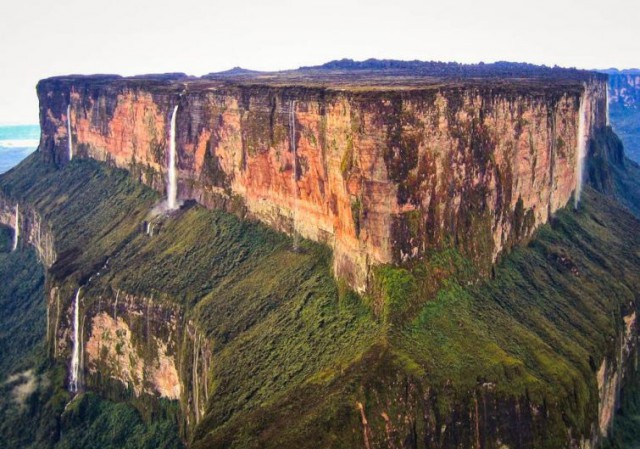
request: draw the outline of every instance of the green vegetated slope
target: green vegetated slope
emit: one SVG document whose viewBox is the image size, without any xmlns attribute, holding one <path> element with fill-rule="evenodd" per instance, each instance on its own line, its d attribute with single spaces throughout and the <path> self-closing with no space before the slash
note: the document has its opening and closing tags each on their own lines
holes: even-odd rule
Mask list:
<svg viewBox="0 0 640 449">
<path fill-rule="evenodd" d="M 32 248 L 20 246 L 17 251 L 12 252 L 13 240 L 13 229 L 0 225 L 0 382 L 4 381 L 9 375 L 26 370 L 32 366 L 34 359 L 44 348 L 43 342 L 46 330 L 46 313 L 44 299 L 44 271 L 37 259 L 36 253 Z"/>
<path fill-rule="evenodd" d="M 596 182 L 598 186 L 609 192 L 638 217 L 640 216 L 640 167 L 635 161 L 625 157 L 625 153 L 634 158 L 632 141 L 621 134 L 620 138 L 610 130 L 599 135 L 596 143 L 591 148 L 593 154 L 597 156 L 595 160 L 600 162 L 607 160 L 605 164 L 596 164 L 596 166 L 604 165 L 605 170 L 595 170 L 597 180 L 608 179 L 609 183 Z M 625 373 L 626 379 L 622 388 L 620 406 L 614 417 L 614 424 L 609 438 L 602 447 L 620 449 L 637 449 L 640 445 L 640 373 L 630 366 Z M 612 120 L 616 125 L 616 133 L 620 132 L 621 119 L 612 110 Z M 621 138 L 631 147 L 632 152 L 623 147 Z M 628 127 L 632 122 L 621 123 L 623 127 Z M 595 171 L 592 165 L 590 172 Z"/>
<path fill-rule="evenodd" d="M 181 448 L 176 419 L 144 420 L 139 411 L 127 404 L 116 404 L 89 393 L 70 403 L 71 397 L 65 389 L 66 364 L 53 362 L 46 356 L 45 345 L 46 319 L 44 281 L 44 271 L 32 248 L 22 244 L 18 251 L 9 253 L 13 231 L 3 227 L 0 231 L 0 305 L 2 328 L 0 335 L 0 448 Z M 64 172 L 42 164 L 37 155 L 32 155 L 17 168 L 0 177 L 0 187 L 5 195 L 36 206 L 53 226 L 59 253 L 67 257 L 51 271 L 60 277 L 65 274 L 61 267 L 75 279 L 80 279 L 87 271 L 85 265 L 91 266 L 102 258 L 101 250 L 113 251 L 137 224 L 128 215 L 136 211 L 135 206 L 150 204 L 155 196 L 129 180 L 124 172 L 106 170 L 96 164 L 79 164 Z"/>
<path fill-rule="evenodd" d="M 207 422 L 222 423 L 238 412 L 270 402 L 323 369 L 348 363 L 371 344 L 379 327 L 368 308 L 351 293 L 341 292 L 331 274 L 330 252 L 326 248 L 304 241 L 299 252 L 293 252 L 290 238 L 253 223 L 243 222 L 225 213 L 192 207 L 162 225 L 158 235 L 150 238 L 141 234 L 110 261 L 110 271 L 101 278 L 105 284 L 158 298 L 166 296 L 188 308 L 188 315 L 212 344 L 214 369 L 210 376 L 212 395 Z"/>
<path fill-rule="evenodd" d="M 195 447 L 353 447 L 364 443 L 359 402 L 366 412 L 369 442 L 386 446 L 389 440 L 398 445 L 410 440 L 417 447 L 429 447 L 423 436 L 427 429 L 439 445 L 471 444 L 477 436 L 489 440 L 496 430 L 491 422 L 499 419 L 503 442 L 513 448 L 523 441 L 533 441 L 533 447 L 564 447 L 569 427 L 573 435 L 589 436 L 597 415 L 597 387 L 594 373 L 605 355 L 611 355 L 622 328 L 622 317 L 633 310 L 640 281 L 640 238 L 638 221 L 615 202 L 587 188 L 581 208 L 576 212 L 569 208 L 559 212 L 549 225 L 544 226 L 528 246 L 517 249 L 496 266 L 494 279 L 479 282 L 469 263 L 454 250 L 435 252 L 429 261 L 406 269 L 387 267 L 378 270 L 379 296 L 368 300 L 383 328 L 374 345 L 349 365 L 320 372 L 280 399 L 263 404 L 251 412 L 237 415 L 214 432 L 215 421 L 201 423 Z M 478 434 L 472 418 L 477 400 L 484 404 Z M 528 406 L 542 411 L 536 416 L 526 416 Z M 518 419 L 516 409 L 523 410 Z"/>
<path fill-rule="evenodd" d="M 216 391 L 210 403 L 217 405 L 209 414 L 219 423 L 240 412 L 273 401 L 290 389 L 324 369 L 349 362 L 369 346 L 379 326 L 368 309 L 356 296 L 337 285 L 331 274 L 331 256 L 326 247 L 304 241 L 300 252 L 292 252 L 290 238 L 255 223 L 243 222 L 234 216 L 189 205 L 169 216 L 154 218 L 154 237 L 146 235 L 141 225 L 157 199 L 154 192 L 131 181 L 125 172 L 104 167 L 94 161 L 75 160 L 69 166 L 59 170 L 48 167 L 34 157 L 2 179 L 4 194 L 36 206 L 53 226 L 59 258 L 50 271 L 54 279 L 74 285 L 86 283 L 90 275 L 101 271 L 83 291 L 83 302 L 87 308 L 104 293 L 118 289 L 183 307 L 186 314 L 211 341 L 214 349 L 215 370 L 210 376 L 211 387 Z M 66 300 L 71 301 L 73 289 L 69 288 Z M 103 268 L 108 258 L 108 268 Z"/>
<path fill-rule="evenodd" d="M 589 438 L 598 413 L 598 389 L 595 374 L 605 356 L 614 360 L 623 327 L 623 317 L 635 311 L 640 283 L 640 224 L 635 216 L 610 197 L 586 187 L 579 211 L 570 206 L 558 212 L 551 222 L 540 229 L 530 244 L 517 248 L 497 264 L 491 279 L 480 279 L 468 261 L 452 248 L 434 251 L 426 262 L 404 267 L 380 267 L 376 272 L 376 292 L 361 300 L 369 306 L 380 331 L 369 349 L 349 363 L 328 368 L 276 399 L 220 422 L 216 414 L 217 404 L 210 404 L 210 415 L 197 429 L 194 447 L 355 447 L 367 441 L 374 447 L 435 447 L 470 446 L 480 441 L 489 446 L 498 446 L 498 438 L 509 447 L 564 447 L 568 436 Z M 637 204 L 639 182 L 627 160 L 629 170 L 617 165 L 610 178 L 618 184 L 624 175 L 626 204 Z M 610 153 L 606 129 L 594 145 Z"/>
<path fill-rule="evenodd" d="M 64 169 L 57 169 L 53 166 L 42 162 L 40 154 L 34 153 L 18 166 L 0 178 L 0 187 L 5 195 L 16 201 L 24 202 L 34 207 L 52 227 L 58 259 L 50 271 L 56 280 L 73 280 L 77 283 L 85 283 L 87 277 L 101 267 L 106 259 L 130 239 L 132 234 L 138 230 L 142 221 L 157 198 L 157 194 L 133 181 L 125 171 L 105 168 L 96 162 L 88 161 L 74 161 Z"/>
<path fill-rule="evenodd" d="M 16 252 L 9 252 L 12 245 L 13 230 L 0 226 L 0 326 L 0 418 L 0 447 L 7 448 L 140 448 L 179 447 L 180 443 L 174 424 L 161 421 L 147 426 L 134 408 L 128 405 L 111 403 L 91 394 L 67 407 L 70 397 L 63 388 L 65 373 L 63 366 L 52 365 L 48 360 L 45 353 L 46 314 L 44 297 L 44 271 L 33 249 L 22 244 Z"/>
<path fill-rule="evenodd" d="M 533 442 L 536 447 L 561 447 L 566 443 L 568 428 L 574 436 L 588 436 L 597 415 L 596 370 L 605 355 L 612 355 L 622 324 L 622 317 L 634 309 L 639 282 L 640 240 L 638 220 L 611 199 L 588 188 L 578 212 L 567 207 L 537 233 L 535 240 L 499 261 L 492 279 L 481 279 L 459 253 L 449 247 L 433 252 L 425 262 L 405 267 L 381 267 L 376 270 L 374 293 L 361 299 L 331 277 L 330 253 L 325 247 L 305 241 L 300 252 L 292 252 L 290 239 L 259 224 L 245 222 L 227 214 L 190 205 L 167 217 L 156 218 L 156 234 L 149 238 L 140 226 L 159 196 L 131 180 L 126 173 L 91 161 L 75 160 L 62 170 L 49 167 L 33 156 L 0 180 L 4 194 L 36 206 L 53 226 L 59 258 L 50 273 L 57 279 L 83 283 L 109 260 L 108 268 L 86 288 L 87 304 L 106 291 L 120 289 L 183 307 L 186 315 L 210 341 L 214 352 L 209 381 L 211 394 L 206 413 L 193 434 L 193 447 L 310 447 L 361 447 L 365 439 L 373 445 L 453 446 L 500 435 L 506 445 L 517 448 L 519 439 Z M 132 409 L 84 395 L 59 421 L 103 435 L 97 420 L 119 426 Z M 148 431 L 140 418 L 138 435 L 170 435 L 169 427 Z M 51 383 L 61 389 L 65 374 L 63 367 L 52 368 Z M 129 445 L 137 440 L 132 435 L 110 430 Z M 49 400 L 35 397 L 34 404 Z"/>
</svg>

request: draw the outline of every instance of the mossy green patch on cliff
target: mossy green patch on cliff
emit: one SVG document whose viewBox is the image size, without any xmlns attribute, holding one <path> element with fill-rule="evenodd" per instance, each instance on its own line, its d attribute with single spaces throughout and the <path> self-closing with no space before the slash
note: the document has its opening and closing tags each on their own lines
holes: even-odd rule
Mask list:
<svg viewBox="0 0 640 449">
<path fill-rule="evenodd" d="M 270 136 L 272 128 L 269 114 L 260 111 L 256 112 L 249 110 L 245 114 L 242 124 L 243 134 L 243 146 L 245 146 L 247 151 L 250 156 L 254 156 L 259 153 L 265 152 L 269 147 L 272 142 L 265 140 L 265 136 Z"/>
<path fill-rule="evenodd" d="M 350 133 L 347 137 L 347 145 L 342 156 L 340 167 L 343 179 L 348 179 L 349 175 L 354 167 L 354 150 L 353 137 Z"/>
<path fill-rule="evenodd" d="M 376 271 L 378 299 L 371 304 L 375 315 L 387 324 L 380 340 L 338 370 L 324 370 L 278 398 L 233 416 L 226 424 L 209 433 L 212 421 L 203 421 L 195 440 L 195 447 L 349 447 L 362 443 L 364 431 L 371 444 L 400 444 L 408 438 L 417 447 L 431 447 L 418 438 L 435 438 L 442 446 L 471 445 L 479 435 L 498 435 L 503 443 L 517 448 L 524 440 L 536 447 L 553 448 L 568 445 L 568 428 L 575 438 L 588 438 L 597 416 L 597 390 L 594 367 L 614 348 L 610 343 L 620 338 L 621 318 L 635 302 L 634 292 L 640 282 L 637 270 L 640 244 L 637 235 L 629 237 L 639 222 L 610 200 L 587 189 L 582 210 L 576 214 L 571 208 L 561 211 L 551 224 L 542 228 L 531 245 L 517 249 L 497 266 L 494 279 L 481 281 L 472 263 L 453 247 L 433 253 L 424 264 L 415 264 L 409 269 L 382 267 Z M 366 414 L 369 427 L 362 429 L 359 402 Z M 395 433 L 384 433 L 390 421 Z M 503 429 L 494 427 L 498 418 Z M 509 420 L 503 413 L 519 417 Z"/>
<path fill-rule="evenodd" d="M 80 447 L 87 448 L 181 448 L 182 444 L 178 436 L 177 420 L 157 415 L 153 423 L 143 419 L 135 408 L 125 404 L 116 404 L 102 400 L 94 395 L 83 396 L 68 406 L 71 397 L 64 387 L 67 374 L 66 366 L 54 363 L 47 359 L 45 351 L 46 312 L 45 308 L 44 271 L 33 248 L 22 244 L 17 251 L 9 252 L 13 231 L 0 225 L 0 327 L 0 432 L 0 447 L 9 449 L 28 448 L 56 449 Z"/>
<path fill-rule="evenodd" d="M 361 229 L 363 223 L 364 211 L 362 202 L 359 197 L 355 197 L 351 202 L 351 212 L 353 219 L 356 237 L 359 237 Z"/>
<path fill-rule="evenodd" d="M 401 444 L 407 438 L 418 438 L 414 447 L 431 447 L 419 438 L 434 439 L 444 446 L 473 445 L 479 431 L 483 438 L 496 438 L 513 448 L 526 441 L 534 447 L 551 448 L 567 446 L 569 428 L 574 438 L 590 438 L 591 426 L 597 418 L 598 391 L 595 379 L 595 368 L 603 358 L 611 356 L 622 329 L 622 317 L 633 306 L 640 276 L 638 272 L 640 237 L 634 232 L 639 222 L 611 200 L 586 189 L 582 211 L 575 213 L 571 208 L 561 211 L 551 224 L 543 227 L 528 246 L 518 248 L 495 268 L 495 279 L 480 279 L 471 262 L 453 248 L 433 253 L 427 262 L 405 269 L 381 266 L 376 272 L 380 303 L 372 303 L 373 311 L 386 325 L 379 341 L 337 371 L 315 376 L 274 401 L 269 401 L 231 418 L 227 424 L 207 434 L 208 422 L 201 425 L 194 447 L 322 447 L 347 447 L 362 443 L 362 432 L 367 432 L 370 444 Z M 370 430 L 362 428 L 358 403 L 363 405 Z M 393 426 L 393 435 L 383 431 L 389 425 Z"/>
<path fill-rule="evenodd" d="M 147 135 L 150 136 L 149 143 L 149 149 L 154 161 L 158 164 L 164 165 L 166 153 L 165 151 L 166 143 L 162 137 L 162 133 L 157 130 L 155 118 L 150 110 L 145 111 L 144 121 Z"/>
<path fill-rule="evenodd" d="M 403 313 L 414 298 L 417 289 L 416 280 L 413 274 L 408 270 L 391 266 L 382 266 L 376 268 L 374 277 L 377 284 L 373 296 L 377 297 L 373 304 L 373 308 L 377 315 L 381 317 L 385 322 L 389 322 L 391 318 Z"/>
</svg>

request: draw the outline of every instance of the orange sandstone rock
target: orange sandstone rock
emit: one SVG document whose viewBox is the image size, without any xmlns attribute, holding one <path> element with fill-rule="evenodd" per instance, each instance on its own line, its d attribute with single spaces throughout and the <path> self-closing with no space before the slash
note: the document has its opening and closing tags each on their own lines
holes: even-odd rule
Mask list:
<svg viewBox="0 0 640 449">
<path fill-rule="evenodd" d="M 334 272 L 360 292 L 368 287 L 372 265 L 401 263 L 424 256 L 430 249 L 454 242 L 485 272 L 502 250 L 530 236 L 553 212 L 567 204 L 575 190 L 580 101 L 584 97 L 588 132 L 605 125 L 605 82 L 600 80 L 539 88 L 519 87 L 502 91 L 491 84 L 477 86 L 435 85 L 409 89 L 334 89 L 323 87 L 259 86 L 198 81 L 163 83 L 117 79 L 99 82 L 74 78 L 39 83 L 43 135 L 40 149 L 63 164 L 67 141 L 66 120 L 71 120 L 74 147 L 80 157 L 90 157 L 125 168 L 156 189 L 165 190 L 170 112 L 177 103 L 178 192 L 181 199 L 192 198 L 209 207 L 230 207 L 232 198 L 242 198 L 248 215 L 281 230 L 325 243 L 334 249 Z M 292 103 L 296 134 L 289 122 Z M 66 117 L 67 102 L 71 103 L 71 118 Z"/>
</svg>

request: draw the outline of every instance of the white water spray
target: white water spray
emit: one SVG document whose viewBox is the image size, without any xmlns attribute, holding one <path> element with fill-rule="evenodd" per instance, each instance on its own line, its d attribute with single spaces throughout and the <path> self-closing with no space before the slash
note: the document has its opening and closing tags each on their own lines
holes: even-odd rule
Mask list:
<svg viewBox="0 0 640 449">
<path fill-rule="evenodd" d="M 68 144 L 68 151 L 69 161 L 71 161 L 73 157 L 73 145 L 72 138 L 71 125 L 70 110 L 71 106 L 70 103 L 67 107 L 67 122 Z"/>
<path fill-rule="evenodd" d="M 81 287 L 79 287 L 75 295 L 73 306 L 74 310 L 73 333 L 73 346 L 71 366 L 71 372 L 69 389 L 71 393 L 75 393 L 78 391 L 79 383 L 79 363 L 80 355 L 79 320 L 79 299 Z"/>
<path fill-rule="evenodd" d="M 296 140 L 295 117 L 295 100 L 291 100 L 289 104 L 289 118 L 290 138 L 290 142 L 293 155 L 293 167 L 292 184 L 294 195 L 293 220 L 293 250 L 298 251 L 299 239 L 297 229 L 297 202 L 298 198 L 297 181 L 297 157 Z"/>
<path fill-rule="evenodd" d="M 12 251 L 16 251 L 18 247 L 19 238 L 20 234 L 19 211 L 19 204 L 16 204 L 15 211 L 15 230 L 14 235 L 13 246 Z"/>
<path fill-rule="evenodd" d="M 577 209 L 580 201 L 583 180 L 584 162 L 586 154 L 586 125 L 587 127 L 586 107 L 587 97 L 586 92 L 587 88 L 585 84 L 585 89 L 580 101 L 579 114 L 579 123 L 577 141 L 577 145 L 576 178 L 576 189 L 574 199 L 574 208 Z"/>
<path fill-rule="evenodd" d="M 177 104 L 173 110 L 171 118 L 170 141 L 170 147 L 169 160 L 168 173 L 167 196 L 167 206 L 169 210 L 177 209 L 177 185 L 176 162 L 176 120 L 178 108 Z"/>
</svg>

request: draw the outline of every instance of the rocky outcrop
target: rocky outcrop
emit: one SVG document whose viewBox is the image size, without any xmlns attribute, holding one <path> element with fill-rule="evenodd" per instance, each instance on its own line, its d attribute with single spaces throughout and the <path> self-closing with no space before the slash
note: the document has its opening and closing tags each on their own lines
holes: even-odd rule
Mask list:
<svg viewBox="0 0 640 449">
<path fill-rule="evenodd" d="M 76 156 L 95 158 L 127 169 L 144 182 L 163 192 L 165 186 L 170 113 L 177 104 L 178 194 L 180 199 L 194 199 L 206 206 L 241 211 L 280 230 L 328 244 L 334 251 L 334 273 L 360 292 L 368 289 L 372 265 L 409 262 L 445 242 L 454 241 L 484 272 L 504 249 L 527 238 L 573 195 L 578 182 L 578 133 L 583 119 L 587 141 L 595 129 L 606 125 L 606 85 L 603 78 L 585 74 L 583 78 L 540 82 L 528 80 L 440 83 L 427 79 L 406 88 L 386 83 L 380 86 L 358 85 L 283 85 L 263 80 L 126 79 L 115 77 L 53 78 L 39 82 L 42 155 L 61 164 L 67 163 L 69 138 Z M 580 102 L 586 102 L 581 119 Z M 69 121 L 72 135 L 66 135 Z"/>
<path fill-rule="evenodd" d="M 50 227 L 36 210 L 29 205 L 11 201 L 0 194 L 0 223 L 10 227 L 16 230 L 16 216 L 19 221 L 19 229 L 20 235 L 18 245 L 27 244 L 34 247 L 42 264 L 48 268 L 55 262 L 56 254 L 53 236 Z"/>
<path fill-rule="evenodd" d="M 90 284 L 80 296 L 80 349 L 81 383 L 82 387 L 100 391 L 108 397 L 120 398 L 128 397 L 126 392 L 137 398 L 179 400 L 184 418 L 183 430 L 187 432 L 192 430 L 203 415 L 208 398 L 212 352 L 209 342 L 191 322 L 184 322 L 184 309 L 149 297 L 142 297 L 119 290 L 108 292 L 92 290 Z M 73 290 L 68 286 L 51 283 L 48 293 L 48 336 L 53 358 L 70 360 L 72 347 Z"/>
<path fill-rule="evenodd" d="M 176 357 L 179 334 L 180 319 L 179 311 L 153 301 L 153 298 L 141 298 L 116 290 L 114 298 L 101 296 L 83 315 L 87 328 L 88 338 L 84 348 L 87 375 L 118 381 L 132 390 L 137 397 L 144 393 L 178 401 L 181 395 L 181 388 Z"/>
<path fill-rule="evenodd" d="M 191 321 L 186 321 L 184 304 L 173 302 L 162 292 L 146 294 L 134 293 L 102 281 L 110 269 L 110 252 L 96 252 L 96 259 L 82 259 L 95 245 L 95 241 L 75 240 L 73 232 L 82 226 L 82 216 L 94 216 L 96 211 L 90 208 L 74 210 L 73 230 L 69 232 L 68 222 L 59 218 L 65 213 L 51 206 L 53 196 L 42 194 L 35 200 L 33 193 L 5 187 L 0 193 L 0 223 L 15 229 L 17 216 L 20 233 L 18 252 L 28 245 L 33 246 L 46 270 L 45 296 L 46 306 L 46 337 L 48 355 L 59 364 L 70 367 L 74 343 L 74 299 L 79 288 L 79 391 L 93 390 L 110 399 L 134 401 L 148 412 L 167 413 L 167 407 L 175 414 L 179 407 L 184 439 L 203 415 L 210 389 L 211 344 Z M 53 203 L 82 204 L 77 199 L 78 190 L 70 186 L 67 191 L 60 189 Z M 99 225 L 84 235 L 102 235 L 104 220 L 98 220 Z M 144 234 L 141 222 L 118 236 L 131 232 Z M 33 177 L 40 183 L 51 186 L 39 173 Z M 121 218 L 115 217 L 112 223 L 122 226 Z M 67 379 L 61 388 L 68 388 Z"/>
</svg>

